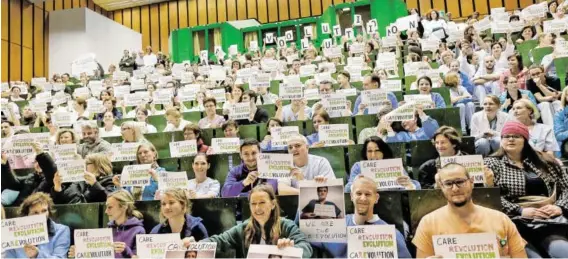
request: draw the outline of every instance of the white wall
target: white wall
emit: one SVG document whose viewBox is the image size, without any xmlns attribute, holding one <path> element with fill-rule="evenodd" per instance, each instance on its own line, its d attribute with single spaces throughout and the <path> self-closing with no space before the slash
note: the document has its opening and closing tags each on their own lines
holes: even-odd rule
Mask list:
<svg viewBox="0 0 568 259">
<path fill-rule="evenodd" d="M 123 50 L 142 50 L 142 36 L 141 34 L 111 20 L 87 8 L 78 8 L 74 9 L 60 10 L 50 12 L 49 31 L 49 69 L 50 73 L 61 73 L 70 72 L 72 61 L 87 53 L 94 53 L 97 60 L 106 71 L 111 63 L 117 65 L 123 55 Z"/>
</svg>

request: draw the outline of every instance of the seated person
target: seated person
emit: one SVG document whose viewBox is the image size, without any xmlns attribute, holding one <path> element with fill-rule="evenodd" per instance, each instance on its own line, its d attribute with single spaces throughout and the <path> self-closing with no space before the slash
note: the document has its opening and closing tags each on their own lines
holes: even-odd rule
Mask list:
<svg viewBox="0 0 568 259">
<path fill-rule="evenodd" d="M 386 123 L 380 123 L 377 130 L 382 135 L 380 135 L 387 143 L 400 142 L 406 142 L 418 140 L 427 140 L 431 138 L 439 127 L 438 123 L 436 120 L 425 114 L 421 105 L 417 105 L 415 115 L 413 120 L 408 120 L 400 122 L 394 122 L 389 125 Z"/>
<path fill-rule="evenodd" d="M 378 75 L 372 74 L 373 75 L 368 75 L 364 77 L 363 82 L 363 86 L 364 90 L 380 89 L 381 85 L 380 79 Z M 374 114 L 378 111 L 373 111 L 366 107 L 366 105 L 362 103 L 362 97 L 363 96 L 359 95 L 356 100 L 353 110 L 352 114 L 355 115 Z M 394 109 L 398 107 L 398 102 L 395 95 L 393 93 L 389 92 L 387 95 L 388 100 L 390 101 L 393 108 Z"/>
<path fill-rule="evenodd" d="M 315 211 L 316 204 L 325 205 L 329 205 L 334 207 L 336 216 L 332 218 L 337 218 L 341 215 L 341 211 L 336 204 L 327 200 L 326 201 L 329 189 L 327 186 L 316 187 L 317 191 L 318 198 L 317 200 L 313 199 L 302 209 L 301 219 L 326 219 L 331 218 L 327 216 L 317 215 Z"/>
</svg>

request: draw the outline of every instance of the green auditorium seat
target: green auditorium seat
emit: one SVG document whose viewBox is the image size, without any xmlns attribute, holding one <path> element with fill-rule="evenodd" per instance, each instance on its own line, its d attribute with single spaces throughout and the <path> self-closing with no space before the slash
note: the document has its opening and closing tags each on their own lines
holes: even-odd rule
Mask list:
<svg viewBox="0 0 568 259">
<path fill-rule="evenodd" d="M 55 205 L 55 211 L 51 217 L 56 222 L 69 226 L 72 234 L 74 229 L 80 229 L 101 228 L 102 224 L 100 216 L 104 210 L 101 210 L 100 203 L 85 203 L 81 204 L 65 204 Z M 18 207 L 5 207 L 6 217 L 11 218 L 18 217 Z M 73 240 L 73 236 L 71 233 L 71 237 Z"/>
<path fill-rule="evenodd" d="M 440 189 L 435 190 L 417 190 L 408 192 L 410 212 L 410 223 L 411 233 L 415 233 L 417 227 L 422 217 L 431 212 L 447 204 L 447 202 Z M 474 203 L 481 206 L 501 211 L 500 192 L 500 188 L 473 188 L 472 198 Z M 381 203 L 383 199 L 382 195 L 379 203 Z"/>
<path fill-rule="evenodd" d="M 112 137 L 104 137 L 103 139 L 110 143 L 122 143 L 123 141 L 122 137 L 120 136 L 116 136 Z"/>
<path fill-rule="evenodd" d="M 172 136 L 172 132 L 157 132 L 159 133 L 144 134 L 145 138 L 153 144 L 158 151 L 158 154 L 159 158 L 167 158 L 171 157 L 170 154 L 170 150 L 169 143 L 172 142 L 173 138 Z"/>
<path fill-rule="evenodd" d="M 250 138 L 258 140 L 258 124 L 252 124 L 250 125 L 245 125 L 239 126 L 239 135 L 241 139 L 245 139 Z M 217 138 L 218 137 L 224 137 L 224 132 L 220 129 L 216 129 L 215 133 Z"/>
<path fill-rule="evenodd" d="M 29 103 L 27 100 L 22 100 L 24 101 L 16 101 L 14 102 L 18 107 L 21 112 L 22 115 L 23 113 L 23 109 L 26 105 L 27 107 Z"/>
<path fill-rule="evenodd" d="M 398 102 L 403 101 L 404 99 L 403 95 L 403 91 L 392 91 L 392 92 L 395 96 Z"/>
<path fill-rule="evenodd" d="M 447 125 L 445 126 L 450 126 L 454 128 L 461 134 L 461 125 L 459 111 L 459 107 L 449 107 L 451 108 L 435 109 L 429 109 L 423 110 L 426 114 L 436 120 L 440 126 Z"/>
<path fill-rule="evenodd" d="M 409 142 L 411 157 L 409 162 L 409 166 L 413 167 L 413 173 L 416 179 L 418 172 L 418 168 L 425 162 L 438 156 L 437 152 L 434 146 L 430 140 L 422 140 L 418 141 L 413 141 Z M 463 153 L 470 154 L 475 154 L 475 137 L 462 137 L 462 142 L 461 149 Z"/>
<path fill-rule="evenodd" d="M 379 191 L 380 199 L 378 203 L 374 207 L 374 214 L 378 214 L 379 218 L 380 218 L 390 224 L 394 224 L 398 230 L 402 233 L 404 233 L 403 206 L 403 201 L 402 196 L 404 192 L 398 191 Z M 345 215 L 354 213 L 354 205 L 349 194 L 344 194 L 345 198 Z"/>
<path fill-rule="evenodd" d="M 544 57 L 545 56 L 552 53 L 553 51 L 553 47 L 538 47 L 533 49 L 532 48 L 531 52 L 533 59 L 532 63 L 535 64 L 541 64 L 541 62 Z M 559 71 L 563 71 L 561 70 L 556 70 Z"/>
<path fill-rule="evenodd" d="M 269 91 L 274 94 L 279 95 L 279 86 L 281 82 L 281 80 L 273 80 L 269 82 L 271 83 L 270 84 Z"/>
<path fill-rule="evenodd" d="M 188 159 L 188 157 L 183 157 L 185 158 L 159 158 L 157 162 L 159 166 L 164 168 L 169 172 L 176 172 L 181 171 L 180 163 L 180 159 Z"/>
<path fill-rule="evenodd" d="M 198 111 L 194 111 L 196 112 L 188 112 L 182 113 L 183 119 L 190 121 L 194 123 L 198 123 L 199 121 L 202 117 L 202 112 Z"/>
<path fill-rule="evenodd" d="M 350 116 L 348 117 L 341 117 L 331 118 L 330 120 L 330 124 L 348 124 L 350 129 L 349 134 L 349 139 L 356 141 L 355 140 L 353 134 L 353 128 L 352 117 Z M 315 133 L 315 130 L 311 121 L 306 121 L 306 136 Z"/>
<path fill-rule="evenodd" d="M 124 118 L 120 119 L 116 119 L 114 123 L 114 125 L 119 126 L 121 126 L 123 122 L 130 121 L 134 121 L 134 118 Z"/>
<path fill-rule="evenodd" d="M 352 87 L 353 87 L 359 90 L 360 91 L 364 90 L 363 87 L 363 82 L 361 81 L 357 82 L 351 82 Z M 354 103 L 353 104 L 354 106 Z"/>
<path fill-rule="evenodd" d="M 378 119 L 376 115 L 374 114 L 370 114 L 372 115 L 360 115 L 354 116 L 355 122 L 355 133 L 356 135 L 355 140 L 357 140 L 361 131 L 366 128 L 375 127 L 377 127 L 378 123 Z M 359 144 L 363 144 L 361 143 L 356 143 Z"/>
<path fill-rule="evenodd" d="M 405 76 L 404 79 L 404 88 L 405 92 L 406 92 L 410 91 L 411 85 L 411 84 L 417 80 L 417 76 Z"/>
<path fill-rule="evenodd" d="M 276 106 L 273 104 L 267 104 L 258 106 L 256 106 L 262 108 L 267 111 L 268 114 L 270 118 L 271 118 L 275 117 L 276 111 Z"/>
<path fill-rule="evenodd" d="M 136 161 L 122 161 L 120 162 L 112 162 L 113 168 L 113 174 L 121 174 L 124 167 L 124 166 L 129 165 L 137 164 L 136 163 Z"/>
<path fill-rule="evenodd" d="M 165 128 L 167 124 L 167 121 L 165 115 L 153 115 L 148 117 L 148 123 L 151 124 L 156 127 L 156 128 L 158 132 L 162 132 Z"/>
<path fill-rule="evenodd" d="M 205 144 L 206 145 L 210 146 L 211 144 L 211 140 L 214 136 L 215 129 L 211 128 L 207 128 L 209 129 L 201 129 L 202 138 Z"/>
<path fill-rule="evenodd" d="M 221 186 L 222 187 L 228 174 L 230 166 L 228 157 L 231 156 L 233 157 L 233 163 L 232 167 L 237 166 L 241 163 L 240 155 L 236 153 L 234 154 L 230 154 L 212 155 L 208 156 L 211 167 L 208 171 L 208 177 L 215 179 L 219 181 Z M 193 157 L 186 158 L 180 159 L 181 170 L 188 172 L 188 178 L 192 179 L 196 177 L 192 168 Z"/>
<path fill-rule="evenodd" d="M 558 58 L 554 59 L 554 63 L 557 73 L 558 79 L 559 77 L 563 90 L 566 86 L 566 72 L 563 73 L 559 71 L 568 71 L 568 57 L 564 57 L 562 58 Z"/>
<path fill-rule="evenodd" d="M 350 174 L 350 171 L 354 164 L 362 160 L 362 155 L 363 143 L 355 145 L 349 145 L 347 148 L 348 161 L 347 168 L 347 173 Z M 406 143 L 398 142 L 400 143 L 387 143 L 393 152 L 394 158 L 402 158 L 403 164 L 407 165 L 406 152 Z"/>
<path fill-rule="evenodd" d="M 529 55 L 530 51 L 538 46 L 538 41 L 536 40 L 527 40 L 520 44 L 516 45 L 517 50 L 521 55 L 523 60 L 523 64 L 524 66 L 529 67 L 532 62 L 531 61 Z"/>
<path fill-rule="evenodd" d="M 305 130 L 306 126 L 304 125 L 313 123 L 310 121 L 312 120 L 307 120 L 303 121 L 294 121 L 284 122 L 284 126 L 298 126 L 300 134 L 305 135 Z M 261 135 L 260 138 L 263 139 L 264 137 L 264 135 Z"/>
<path fill-rule="evenodd" d="M 435 93 L 439 93 L 443 98 L 446 105 L 446 107 L 451 107 L 451 101 L 450 96 L 449 89 L 445 87 L 439 87 L 437 88 L 432 88 L 431 92 Z M 407 89 L 406 94 L 412 95 L 413 94 L 419 94 L 419 90 L 415 89 L 416 90 L 408 90 Z"/>
<path fill-rule="evenodd" d="M 325 157 L 329 162 L 335 174 L 336 178 L 343 178 L 345 183 L 347 182 L 348 173 L 346 172 L 345 155 L 344 146 L 331 146 L 333 147 L 311 148 L 309 150 L 309 154 Z"/>
<path fill-rule="evenodd" d="M 44 132 L 43 129 L 45 127 L 30 127 L 30 133 L 40 133 Z"/>
</svg>

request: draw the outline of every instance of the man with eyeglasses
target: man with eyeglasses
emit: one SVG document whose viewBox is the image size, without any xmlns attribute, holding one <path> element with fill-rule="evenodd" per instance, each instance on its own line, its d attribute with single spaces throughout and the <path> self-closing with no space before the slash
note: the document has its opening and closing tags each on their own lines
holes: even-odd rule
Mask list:
<svg viewBox="0 0 568 259">
<path fill-rule="evenodd" d="M 428 214 L 422 218 L 416 231 L 415 237 L 412 241 L 417 249 L 416 257 L 421 258 L 432 257 L 443 258 L 434 252 L 433 236 L 438 235 L 443 235 L 477 233 L 495 233 L 498 245 L 499 252 L 501 257 L 522 258 L 527 258 L 525 247 L 526 243 L 521 237 L 516 227 L 507 215 L 499 211 L 487 208 L 474 204 L 472 200 L 472 193 L 474 180 L 462 165 L 453 163 L 449 163 L 438 171 L 437 181 L 447 201 L 447 205 L 440 208 Z"/>
<path fill-rule="evenodd" d="M 531 78 L 527 82 L 527 89 L 535 96 L 539 110 L 540 110 L 543 123 L 550 126 L 553 126 L 553 118 L 554 114 L 562 109 L 562 105 L 560 101 L 561 93 L 561 84 L 558 78 L 546 75 L 544 68 L 534 63 L 530 68 L 529 71 Z"/>
</svg>

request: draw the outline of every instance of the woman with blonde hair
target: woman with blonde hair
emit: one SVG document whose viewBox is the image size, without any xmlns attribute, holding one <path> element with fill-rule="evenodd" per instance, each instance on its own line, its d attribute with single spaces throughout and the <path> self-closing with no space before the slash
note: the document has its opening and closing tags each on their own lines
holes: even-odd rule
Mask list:
<svg viewBox="0 0 568 259">
<path fill-rule="evenodd" d="M 126 121 L 124 122 L 123 122 L 120 128 L 121 129 L 121 133 L 123 140 L 124 143 L 144 143 L 149 141 L 144 137 L 144 136 L 142 132 L 141 126 L 139 122 L 131 121 Z"/>
<path fill-rule="evenodd" d="M 166 171 L 164 168 L 160 167 L 157 162 L 158 158 L 158 151 L 152 143 L 148 142 L 144 142 L 139 145 L 136 151 L 136 164 L 151 164 L 151 169 L 147 172 L 150 176 L 150 183 L 143 187 L 130 187 L 124 188 L 132 194 L 135 200 L 154 200 L 158 187 L 159 174 Z M 120 179 L 120 175 L 115 175 L 112 179 L 112 181 L 116 187 L 121 188 Z"/>
<path fill-rule="evenodd" d="M 530 101 L 526 99 L 519 99 L 513 103 L 512 114 L 516 120 L 528 127 L 530 135 L 529 134 L 528 143 L 537 151 L 547 153 L 552 156 L 554 156 L 554 152 L 559 151 L 559 147 L 553 131 L 550 126 L 536 122 L 540 116 L 539 112 L 535 105 Z"/>
<path fill-rule="evenodd" d="M 143 224 L 143 217 L 142 213 L 138 211 L 134 205 L 134 201 L 130 193 L 124 190 L 118 190 L 108 195 L 106 202 L 106 206 L 105 213 L 108 217 L 109 221 L 107 225 L 112 229 L 114 244 L 115 258 L 132 258 L 132 256 L 136 254 L 136 235 L 141 234 L 146 234 Z M 75 246 L 74 245 L 69 248 L 68 258 L 74 257 L 75 251 Z"/>
<path fill-rule="evenodd" d="M 470 122 L 473 115 L 475 111 L 475 105 L 473 102 L 471 94 L 461 85 L 460 80 L 459 74 L 454 72 L 450 72 L 444 77 L 444 82 L 445 86 L 449 89 L 451 102 L 453 106 L 459 108 L 460 115 L 460 119 L 462 132 L 467 132 L 467 128 L 471 126 Z"/>
<path fill-rule="evenodd" d="M 249 195 L 249 203 L 251 214 L 251 218 L 221 234 L 213 236 L 202 241 L 213 242 L 217 243 L 217 251 L 225 251 L 229 249 L 236 249 L 236 258 L 246 258 L 250 245 L 255 244 L 277 245 L 279 248 L 283 248 L 292 246 L 303 250 L 302 258 L 310 258 L 312 255 L 312 247 L 306 239 L 304 235 L 292 220 L 280 217 L 280 208 L 273 188 L 270 185 L 262 184 L 253 188 Z"/>
<path fill-rule="evenodd" d="M 80 203 L 103 202 L 107 200 L 107 194 L 111 193 L 115 188 L 112 179 L 112 164 L 109 158 L 106 154 L 98 153 L 90 154 L 85 158 L 86 170 L 84 177 L 85 181 L 69 183 L 62 183 L 62 178 L 60 174 L 56 173 L 53 180 L 54 187 L 51 191 L 51 195 L 56 204 L 69 204 Z"/>
<path fill-rule="evenodd" d="M 48 243 L 37 245 L 25 244 L 23 248 L 11 249 L 7 250 L 3 249 L 5 253 L 5 258 L 64 258 L 66 255 L 70 245 L 70 230 L 68 226 L 54 222 L 51 218 L 54 212 L 54 205 L 53 201 L 49 195 L 43 192 L 37 192 L 26 198 L 21 205 L 19 211 L 19 216 L 21 217 L 37 215 L 44 215 L 47 219 L 47 234 L 49 239 Z"/>
<path fill-rule="evenodd" d="M 191 202 L 187 197 L 186 192 L 182 189 L 172 189 L 164 190 L 160 203 L 160 218 L 164 221 L 157 225 L 151 230 L 150 234 L 160 234 L 179 233 L 181 241 L 187 246 L 192 240 L 199 241 L 209 237 L 206 229 L 202 222 L 201 218 L 190 215 L 191 209 Z"/>
<path fill-rule="evenodd" d="M 76 144 L 79 140 L 74 130 L 70 129 L 68 129 L 62 128 L 64 129 L 59 129 L 56 134 L 55 143 L 55 144 L 59 145 L 70 144 Z"/>
<path fill-rule="evenodd" d="M 191 122 L 184 120 L 180 111 L 176 108 L 170 108 L 166 110 L 165 114 L 167 122 L 167 125 L 163 131 L 163 132 L 180 131 L 188 124 L 191 124 Z"/>
</svg>

